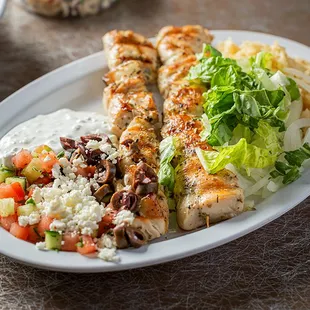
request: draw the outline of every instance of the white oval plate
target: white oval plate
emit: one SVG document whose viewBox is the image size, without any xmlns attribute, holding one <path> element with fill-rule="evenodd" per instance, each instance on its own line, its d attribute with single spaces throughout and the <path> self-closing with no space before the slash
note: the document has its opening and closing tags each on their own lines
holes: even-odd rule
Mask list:
<svg viewBox="0 0 310 310">
<path fill-rule="evenodd" d="M 309 173 L 306 173 L 298 180 L 257 205 L 257 210 L 253 212 L 247 212 L 233 219 L 220 223 L 209 228 L 186 234 L 172 234 L 168 240 L 163 239 L 138 249 L 131 249 L 118 251 L 122 260 L 118 263 L 108 263 L 101 260 L 88 258 L 75 253 L 59 252 L 46 252 L 37 250 L 33 245 L 15 238 L 0 227 L 0 253 L 26 264 L 45 269 L 73 272 L 103 272 L 128 269 L 161 263 L 188 256 L 217 247 L 251 232 L 272 221 L 291 209 L 310 195 L 310 182 Z M 0 137 L 17 124 L 39 114 L 45 114 L 64 107 L 71 108 L 75 110 L 84 110 L 101 111 L 101 101 L 103 86 L 100 78 L 107 69 L 103 52 L 99 52 L 60 68 L 31 83 L 4 100 L 0 106 Z M 271 44 L 276 40 L 287 49 L 289 55 L 306 59 L 310 61 L 310 48 L 304 45 L 287 39 L 260 33 L 241 31 L 211 31 L 215 36 L 215 44 L 230 37 L 237 43 L 247 40 L 256 41 Z"/>
</svg>

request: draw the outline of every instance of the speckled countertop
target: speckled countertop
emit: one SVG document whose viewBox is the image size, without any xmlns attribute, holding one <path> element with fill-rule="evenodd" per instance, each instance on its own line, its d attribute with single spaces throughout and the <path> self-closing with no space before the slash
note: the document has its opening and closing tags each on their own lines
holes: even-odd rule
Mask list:
<svg viewBox="0 0 310 310">
<path fill-rule="evenodd" d="M 129 271 L 95 275 L 48 272 L 26 267 L 0 255 L 0 309 L 310 309 L 310 198 L 282 217 L 257 231 L 228 244 L 198 255 L 158 266 Z M 123 0 L 99 16 L 84 19 L 56 20 L 39 17 L 22 11 L 10 1 L 4 18 L 0 20 L 0 101 L 21 87 L 44 74 L 71 61 L 101 50 L 101 37 L 103 33 L 114 28 L 132 29 L 140 32 L 147 36 L 153 36 L 158 29 L 167 24 L 174 24 L 178 25 L 192 23 L 202 24 L 212 29 L 240 29 L 266 32 L 286 37 L 310 45 L 310 0 L 235 1 L 225 0 L 210 1 L 201 0 Z"/>
</svg>

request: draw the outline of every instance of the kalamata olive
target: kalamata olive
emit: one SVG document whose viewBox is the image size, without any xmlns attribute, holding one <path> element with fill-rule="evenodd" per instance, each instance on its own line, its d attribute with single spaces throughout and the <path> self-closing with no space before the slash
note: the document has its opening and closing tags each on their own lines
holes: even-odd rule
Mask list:
<svg viewBox="0 0 310 310">
<path fill-rule="evenodd" d="M 158 182 L 149 182 L 151 183 L 143 184 L 138 184 L 136 188 L 136 194 L 139 195 L 146 195 L 150 193 L 157 193 L 158 191 Z"/>
<path fill-rule="evenodd" d="M 96 165 L 101 159 L 101 155 L 102 153 L 100 149 L 92 150 L 94 149 L 87 149 L 83 143 L 78 143 L 77 145 L 80 152 L 82 154 L 86 161 L 88 165 Z"/>
<path fill-rule="evenodd" d="M 126 248 L 130 245 L 129 244 L 126 237 L 126 228 L 125 230 L 126 225 L 127 224 L 123 223 L 117 226 L 113 229 L 113 232 L 115 239 L 117 247 L 121 249 Z"/>
<path fill-rule="evenodd" d="M 143 236 L 141 232 L 136 229 L 132 227 L 126 227 L 125 230 L 125 232 L 127 236 L 129 242 L 132 247 L 138 248 L 145 244 L 145 241 Z"/>
<path fill-rule="evenodd" d="M 137 212 L 139 208 L 138 203 L 138 197 L 135 193 L 131 191 L 121 190 L 121 191 L 114 193 L 111 199 L 111 204 L 114 210 L 129 210 L 132 212 Z"/>
<path fill-rule="evenodd" d="M 108 194 L 111 198 L 111 193 L 113 192 L 111 188 L 108 184 L 103 184 L 99 189 L 95 191 L 94 196 L 99 203 L 102 202 L 103 202 L 104 199 Z"/>
<path fill-rule="evenodd" d="M 97 166 L 97 172 L 99 175 L 97 182 L 100 184 L 110 183 L 114 181 L 113 180 L 116 174 L 116 168 L 114 164 L 107 160 L 101 160 L 99 164 Z"/>
<path fill-rule="evenodd" d="M 71 153 L 70 158 L 70 163 L 74 163 L 72 162 L 76 159 L 81 158 L 81 159 L 84 163 L 84 158 L 82 154 L 81 153 L 79 148 L 76 149 L 76 150 Z"/>
<path fill-rule="evenodd" d="M 123 144 L 129 151 L 128 155 L 132 155 L 133 156 L 133 160 L 136 162 L 139 160 L 140 156 L 139 157 L 140 152 L 139 148 L 138 141 L 134 141 L 133 139 L 128 138 L 122 142 L 122 146 Z"/>
<path fill-rule="evenodd" d="M 68 138 L 64 137 L 60 137 L 60 142 L 64 150 L 70 151 L 71 149 L 72 151 L 75 150 L 77 147 L 77 142 L 75 140 Z"/>
<path fill-rule="evenodd" d="M 137 168 L 134 174 L 133 187 L 138 195 L 146 195 L 150 193 L 157 193 L 158 189 L 158 178 L 156 172 L 148 165 L 142 162 L 140 162 L 137 166 Z"/>
<path fill-rule="evenodd" d="M 91 140 L 107 142 L 111 144 L 112 143 L 108 136 L 107 135 L 102 133 L 103 134 L 90 134 L 85 136 L 81 136 L 80 138 L 83 143 L 86 144 Z"/>
<path fill-rule="evenodd" d="M 88 134 L 90 135 L 82 136 L 80 137 L 81 141 L 86 144 L 91 140 L 100 141 L 102 140 L 102 137 L 100 135 L 94 134 Z"/>
</svg>

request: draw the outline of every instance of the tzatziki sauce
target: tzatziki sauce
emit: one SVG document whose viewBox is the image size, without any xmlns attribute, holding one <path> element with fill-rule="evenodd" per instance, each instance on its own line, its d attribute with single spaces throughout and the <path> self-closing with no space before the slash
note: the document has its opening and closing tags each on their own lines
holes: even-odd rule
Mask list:
<svg viewBox="0 0 310 310">
<path fill-rule="evenodd" d="M 62 150 L 59 137 L 65 137 L 77 139 L 81 136 L 89 134 L 97 134 L 104 133 L 110 136 L 111 134 L 110 127 L 108 123 L 108 117 L 95 112 L 74 111 L 69 109 L 62 109 L 46 115 L 39 115 L 15 127 L 0 139 L 0 163 L 5 164 L 6 159 L 22 149 L 32 150 L 36 147 L 43 144 L 48 145 L 57 153 Z"/>
</svg>

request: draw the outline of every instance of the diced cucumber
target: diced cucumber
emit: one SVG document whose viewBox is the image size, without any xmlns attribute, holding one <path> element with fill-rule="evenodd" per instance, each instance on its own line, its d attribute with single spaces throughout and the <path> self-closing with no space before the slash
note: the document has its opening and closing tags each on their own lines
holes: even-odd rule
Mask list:
<svg viewBox="0 0 310 310">
<path fill-rule="evenodd" d="M 65 156 L 65 152 L 63 151 L 59 152 L 57 155 L 58 160 L 59 159 Z"/>
<path fill-rule="evenodd" d="M 30 204 L 26 204 L 26 205 L 19 206 L 17 209 L 17 215 L 20 216 L 29 216 L 32 212 L 36 210 L 36 207 L 34 205 Z"/>
<path fill-rule="evenodd" d="M 54 231 L 45 231 L 45 238 L 46 248 L 50 250 L 59 250 L 61 249 L 61 245 L 62 237 L 58 232 Z"/>
<path fill-rule="evenodd" d="M 20 183 L 24 190 L 26 189 L 26 185 L 27 181 L 25 177 L 9 177 L 5 179 L 5 183 L 7 184 L 11 184 L 16 182 Z"/>
<path fill-rule="evenodd" d="M 30 183 L 32 183 L 38 179 L 41 176 L 42 172 L 42 165 L 40 159 L 36 158 L 33 158 L 29 164 L 28 163 L 27 167 L 22 170 L 22 175 L 24 175 Z"/>
<path fill-rule="evenodd" d="M 0 183 L 4 182 L 6 178 L 11 177 L 15 175 L 15 171 L 14 170 L 7 167 L 3 165 L 0 165 Z"/>
<path fill-rule="evenodd" d="M 32 197 L 26 200 L 26 204 L 31 204 L 35 206 L 36 206 L 36 204 L 33 198 Z"/>
<path fill-rule="evenodd" d="M 13 198 L 3 198 L 5 199 L 0 199 L 0 215 L 1 217 L 5 217 L 16 214 L 15 213 L 15 202 Z"/>
<path fill-rule="evenodd" d="M 36 148 L 35 149 L 32 153 L 32 156 L 35 157 L 39 157 L 39 155 L 43 153 L 45 150 L 45 152 L 49 152 L 53 150 L 48 146 L 46 145 L 42 145 L 40 146 L 39 146 Z"/>
</svg>

